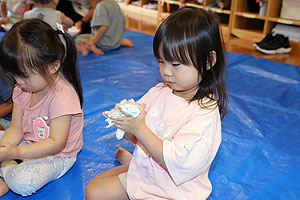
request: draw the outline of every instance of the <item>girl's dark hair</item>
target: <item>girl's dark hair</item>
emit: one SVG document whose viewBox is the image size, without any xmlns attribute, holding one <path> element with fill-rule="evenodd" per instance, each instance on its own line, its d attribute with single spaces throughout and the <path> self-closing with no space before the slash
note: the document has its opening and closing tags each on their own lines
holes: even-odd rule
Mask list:
<svg viewBox="0 0 300 200">
<path fill-rule="evenodd" d="M 205 96 L 212 101 L 216 101 L 222 115 L 226 114 L 227 104 L 224 76 L 227 68 L 225 62 L 222 38 L 220 32 L 219 24 L 218 20 L 214 14 L 199 8 L 191 7 L 186 6 L 174 12 L 161 23 L 154 37 L 153 45 L 154 55 L 158 60 L 163 59 L 169 62 L 179 62 L 185 65 L 193 65 L 198 71 L 199 77 L 203 78 L 199 84 L 198 90 L 194 97 L 190 101 L 198 100 L 198 101 L 203 107 L 202 100 Z M 212 65 L 214 63 L 212 53 L 214 50 L 216 54 L 216 63 Z M 207 70 L 207 64 L 210 64 L 211 68 Z"/>
<path fill-rule="evenodd" d="M 66 33 L 54 30 L 52 27 L 40 19 L 27 19 L 17 23 L 5 34 L 0 43 L 0 66 L 9 74 L 25 78 L 28 70 L 37 72 L 49 80 L 49 74 L 47 66 L 55 61 L 59 60 L 61 64 L 60 70 L 64 76 L 73 86 L 78 94 L 81 106 L 82 108 L 83 100 L 82 88 L 78 66 L 77 51 L 72 37 Z M 60 32 L 66 44 L 66 48 L 60 39 L 59 34 Z"/>
</svg>

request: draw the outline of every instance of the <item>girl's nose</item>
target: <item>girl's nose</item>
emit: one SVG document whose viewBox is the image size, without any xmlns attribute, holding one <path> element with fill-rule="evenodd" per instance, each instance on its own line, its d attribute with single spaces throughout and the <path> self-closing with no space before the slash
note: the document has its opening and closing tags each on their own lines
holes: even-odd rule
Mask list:
<svg viewBox="0 0 300 200">
<path fill-rule="evenodd" d="M 172 74 L 172 70 L 170 69 L 172 69 L 170 65 L 169 64 L 165 64 L 163 67 L 163 70 L 162 71 L 165 76 L 171 76 Z"/>
</svg>

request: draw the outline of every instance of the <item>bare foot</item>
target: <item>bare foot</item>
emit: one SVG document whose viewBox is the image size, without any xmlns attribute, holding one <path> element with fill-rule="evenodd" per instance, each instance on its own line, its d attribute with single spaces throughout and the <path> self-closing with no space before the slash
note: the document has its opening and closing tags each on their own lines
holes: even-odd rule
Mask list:
<svg viewBox="0 0 300 200">
<path fill-rule="evenodd" d="M 89 52 L 84 46 L 80 44 L 76 44 L 77 51 L 81 53 L 83 57 L 84 56 L 86 56 L 90 53 Z"/>
<path fill-rule="evenodd" d="M 9 188 L 5 182 L 0 179 L 0 197 L 7 193 L 9 190 Z"/>
<path fill-rule="evenodd" d="M 97 45 L 91 45 L 91 49 L 95 54 L 100 55 L 104 55 L 104 52 L 100 49 L 95 46 Z"/>
<path fill-rule="evenodd" d="M 81 52 L 82 56 L 84 56 L 84 57 L 88 55 L 89 53 L 89 51 L 88 50 L 83 48 Z"/>
<path fill-rule="evenodd" d="M 115 159 L 121 163 L 121 165 L 124 165 L 130 162 L 132 157 L 132 154 L 125 149 L 121 147 L 119 147 L 117 151 L 115 153 Z"/>
<path fill-rule="evenodd" d="M 133 47 L 134 45 L 131 40 L 124 38 L 122 38 L 121 41 L 121 45 L 124 46 Z"/>
</svg>

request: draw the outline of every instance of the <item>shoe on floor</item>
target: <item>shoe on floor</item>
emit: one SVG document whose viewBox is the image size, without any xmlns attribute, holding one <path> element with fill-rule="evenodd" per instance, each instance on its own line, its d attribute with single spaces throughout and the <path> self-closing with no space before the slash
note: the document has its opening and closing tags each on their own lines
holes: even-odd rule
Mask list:
<svg viewBox="0 0 300 200">
<path fill-rule="evenodd" d="M 273 33 L 269 33 L 271 34 L 267 34 L 265 37 L 264 39 L 263 37 L 263 40 L 259 42 L 254 43 L 253 46 L 254 47 L 256 48 L 258 45 L 264 45 L 264 43 L 267 43 L 274 38 Z"/>
<path fill-rule="evenodd" d="M 280 54 L 289 53 L 291 50 L 288 37 L 286 37 L 280 34 L 276 34 L 275 36 L 269 36 L 268 40 L 265 36 L 266 41 L 265 39 L 264 43 L 263 41 L 256 43 L 255 48 L 259 51 L 263 53 L 272 55 L 275 54 Z"/>
</svg>

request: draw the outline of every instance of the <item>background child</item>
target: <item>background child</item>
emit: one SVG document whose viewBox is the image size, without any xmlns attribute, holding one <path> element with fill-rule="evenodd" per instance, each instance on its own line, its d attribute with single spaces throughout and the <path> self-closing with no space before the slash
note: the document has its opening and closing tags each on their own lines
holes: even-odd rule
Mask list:
<svg viewBox="0 0 300 200">
<path fill-rule="evenodd" d="M 35 8 L 24 13 L 24 19 L 38 18 L 43 20 L 53 27 L 52 28 L 56 29 L 56 23 L 62 24 L 65 30 L 65 31 L 73 26 L 73 21 L 63 13 L 55 9 L 58 3 L 58 0 L 33 0 L 34 4 L 35 4 Z"/>
<path fill-rule="evenodd" d="M 12 27 L 9 32 L 5 34 L 0 43 L 0 66 L 6 71 L 12 74 L 18 85 L 14 88 L 13 95 L 13 108 L 11 125 L 5 132 L 0 142 L 0 160 L 1 164 L 0 173 L 5 182 L 0 181 L 0 192 L 7 190 L 7 186 L 14 192 L 23 196 L 30 195 L 35 192 L 49 182 L 62 176 L 72 167 L 76 160 L 77 153 L 81 150 L 83 143 L 82 135 L 83 121 L 82 103 L 83 101 L 81 83 L 77 63 L 77 54 L 75 45 L 71 37 L 59 30 L 55 30 L 45 22 L 39 19 L 30 19 L 19 22 Z M 62 36 L 66 46 L 65 47 L 59 36 Z M 18 164 L 14 159 L 22 160 Z"/>
<path fill-rule="evenodd" d="M 59 10 L 69 17 L 75 22 L 75 26 L 81 31 L 78 32 L 82 34 L 91 33 L 91 29 L 90 22 L 92 18 L 96 5 L 98 2 L 98 0 L 71 0 L 73 1 L 67 0 L 59 0 L 59 2 L 57 6 L 57 10 Z"/>
<path fill-rule="evenodd" d="M 113 0 L 101 0 L 97 5 L 92 18 L 91 25 L 92 32 L 91 39 L 89 34 L 81 35 L 77 36 L 76 40 L 77 46 L 77 50 L 82 53 L 83 56 L 86 56 L 91 51 L 99 55 L 105 54 L 102 51 L 107 51 L 119 48 L 121 45 L 126 46 L 133 46 L 133 43 L 128 39 L 122 38 L 125 26 L 126 20 L 124 15 L 117 2 Z"/>
<path fill-rule="evenodd" d="M 0 27 L 3 23 L 5 25 L 11 23 L 9 24 L 13 24 L 21 20 L 23 17 L 24 12 L 30 8 L 29 3 L 27 6 L 27 0 L 1 0 L 1 12 Z"/>
<path fill-rule="evenodd" d="M 96 199 L 206 199 L 213 190 L 208 175 L 210 166 L 218 150 L 221 140 L 221 123 L 220 114 L 225 114 L 227 105 L 224 79 L 226 68 L 222 43 L 220 35 L 218 21 L 214 15 L 201 9 L 190 7 L 184 7 L 171 14 L 159 27 L 155 35 L 153 44 L 154 54 L 159 62 L 161 75 L 164 81 L 151 89 L 137 103 L 141 113 L 137 118 L 125 117 L 114 117 L 114 126 L 127 132 L 124 137 L 131 140 L 137 138 L 137 143 L 133 155 L 123 149 L 119 149 L 116 153 L 116 157 L 122 165 L 103 172 L 91 181 L 86 188 L 85 194 L 87 200 Z M 118 105 L 114 109 L 121 109 Z"/>
<path fill-rule="evenodd" d="M 6 130 L 9 126 L 11 120 L 12 104 L 13 106 L 11 98 L 12 94 L 13 83 L 8 83 L 8 81 L 3 79 L 6 78 L 7 80 L 7 76 L 4 72 L 0 66 L 0 130 Z M 9 82 L 14 82 L 12 81 L 11 81 Z"/>
</svg>

